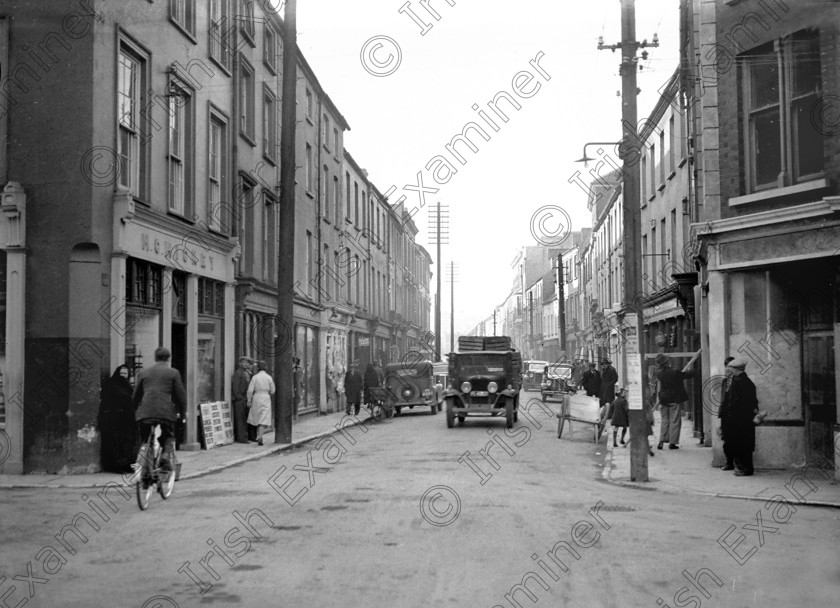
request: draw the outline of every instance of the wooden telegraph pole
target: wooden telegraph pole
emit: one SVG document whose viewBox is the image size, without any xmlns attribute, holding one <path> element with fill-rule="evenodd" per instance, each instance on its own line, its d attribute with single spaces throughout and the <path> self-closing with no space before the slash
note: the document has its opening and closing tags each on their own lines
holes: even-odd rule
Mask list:
<svg viewBox="0 0 840 608">
<path fill-rule="evenodd" d="M 283 60 L 281 132 L 279 242 L 278 284 L 277 291 L 278 309 L 277 313 L 278 327 L 277 331 L 274 378 L 277 386 L 274 411 L 275 425 L 275 443 L 292 443 L 293 380 L 294 314 L 293 310 L 294 296 L 295 187 L 296 156 L 295 151 L 297 58 L 296 27 L 296 0 L 288 0 L 285 5 L 284 26 L 285 31 Z"/>
<path fill-rule="evenodd" d="M 622 50 L 622 58 L 620 70 L 622 78 L 622 114 L 623 136 L 620 148 L 623 164 L 623 223 L 625 307 L 630 309 L 626 316 L 624 345 L 627 361 L 627 378 L 630 433 L 631 437 L 630 474 L 631 481 L 648 481 L 648 438 L 644 404 L 646 400 L 647 386 L 644 362 L 644 328 L 643 309 L 635 304 L 643 302 L 641 280 L 640 232 L 641 220 L 639 170 L 638 164 L 640 144 L 637 129 L 637 49 L 652 46 L 658 46 L 657 38 L 651 43 L 635 41 L 635 0 L 621 0 L 621 43 L 616 45 L 605 45 L 599 41 L 598 49 Z"/>
</svg>

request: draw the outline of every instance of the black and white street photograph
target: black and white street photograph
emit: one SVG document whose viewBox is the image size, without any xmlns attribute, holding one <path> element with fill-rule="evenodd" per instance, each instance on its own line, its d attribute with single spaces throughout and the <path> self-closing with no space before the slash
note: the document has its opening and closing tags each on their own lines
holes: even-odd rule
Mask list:
<svg viewBox="0 0 840 608">
<path fill-rule="evenodd" d="M 0 0 L 0 608 L 360 607 L 365 608 L 775 608 L 836 606 L 840 595 L 840 144 L 840 0 Z"/>
</svg>

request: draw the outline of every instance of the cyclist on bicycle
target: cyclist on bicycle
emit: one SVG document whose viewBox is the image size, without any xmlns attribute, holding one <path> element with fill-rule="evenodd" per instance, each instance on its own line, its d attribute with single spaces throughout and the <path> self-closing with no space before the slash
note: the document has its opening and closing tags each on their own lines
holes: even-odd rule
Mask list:
<svg viewBox="0 0 840 608">
<path fill-rule="evenodd" d="M 136 378 L 133 400 L 140 437 L 148 437 L 154 425 L 159 424 L 161 428 L 160 443 L 163 447 L 162 467 L 174 468 L 175 458 L 175 446 L 174 425 L 179 419 L 185 419 L 186 405 L 186 395 L 184 386 L 179 372 L 169 366 L 171 355 L 167 348 L 160 347 L 155 350 L 155 363 L 152 367 L 140 370 Z"/>
</svg>

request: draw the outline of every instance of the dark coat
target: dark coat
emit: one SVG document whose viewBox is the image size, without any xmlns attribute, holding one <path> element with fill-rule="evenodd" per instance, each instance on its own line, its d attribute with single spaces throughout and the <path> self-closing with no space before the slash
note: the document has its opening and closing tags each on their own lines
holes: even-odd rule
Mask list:
<svg viewBox="0 0 840 608">
<path fill-rule="evenodd" d="M 753 451 L 755 446 L 755 427 L 753 419 L 758 408 L 755 385 L 744 372 L 732 377 L 728 383 L 728 390 L 724 391 L 723 400 L 719 409 L 719 417 L 721 421 L 721 430 L 726 447 L 737 451 Z"/>
<path fill-rule="evenodd" d="M 619 396 L 614 399 L 613 404 L 613 408 L 611 422 L 612 426 L 617 427 L 625 427 L 629 426 L 629 422 L 628 405 L 627 400 L 623 397 Z"/>
<path fill-rule="evenodd" d="M 245 369 L 239 366 L 233 374 L 231 389 L 232 399 L 234 401 L 247 401 L 247 393 L 251 378 L 251 374 Z"/>
<path fill-rule="evenodd" d="M 581 383 L 585 391 L 587 396 L 596 396 L 600 397 L 601 387 L 601 378 L 600 373 L 596 370 L 587 370 L 582 377 Z"/>
<path fill-rule="evenodd" d="M 133 402 L 136 412 L 136 421 L 152 418 L 176 421 L 178 412 L 184 420 L 186 411 L 186 398 L 185 389 L 179 372 L 163 362 L 157 362 L 152 367 L 141 370 L 136 378 Z"/>
<path fill-rule="evenodd" d="M 683 380 L 693 378 L 693 372 L 684 372 L 675 370 L 669 367 L 663 367 L 656 370 L 656 376 L 659 386 L 659 400 L 661 404 L 683 403 L 688 400 L 688 395 L 683 384 Z"/>
<path fill-rule="evenodd" d="M 372 387 L 380 387 L 380 375 L 374 366 L 371 363 L 366 369 L 364 376 L 364 394 L 366 404 L 371 402 L 370 392 L 369 389 Z"/>
<path fill-rule="evenodd" d="M 604 402 L 613 402 L 615 398 L 615 386 L 618 381 L 618 374 L 614 367 L 608 365 L 603 368 L 601 375 L 600 400 Z"/>
<path fill-rule="evenodd" d="M 111 378 L 102 386 L 98 424 L 101 442 L 101 463 L 103 470 L 116 473 L 123 473 L 131 471 L 131 464 L 135 462 L 139 448 L 134 410 L 132 403 L 132 388 L 128 381 L 119 375 L 120 365 Z"/>
<path fill-rule="evenodd" d="M 348 403 L 355 403 L 361 401 L 361 394 L 363 383 L 362 375 L 357 371 L 350 370 L 346 372 L 344 380 L 344 386 L 346 398 Z"/>
</svg>

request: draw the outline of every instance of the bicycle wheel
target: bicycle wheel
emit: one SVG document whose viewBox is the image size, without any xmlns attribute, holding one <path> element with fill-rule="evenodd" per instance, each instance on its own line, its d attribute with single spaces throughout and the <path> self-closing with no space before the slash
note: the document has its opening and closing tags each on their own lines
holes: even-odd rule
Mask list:
<svg viewBox="0 0 840 608">
<path fill-rule="evenodd" d="M 171 470 L 160 470 L 158 485 L 158 489 L 162 498 L 167 499 L 171 494 L 174 487 L 175 479 L 174 463 L 172 463 Z"/>
<path fill-rule="evenodd" d="M 143 470 L 136 484 L 136 492 L 138 505 L 141 510 L 146 510 L 148 507 L 150 498 L 154 490 L 153 483 L 148 475 L 149 471 L 147 470 Z"/>
</svg>

